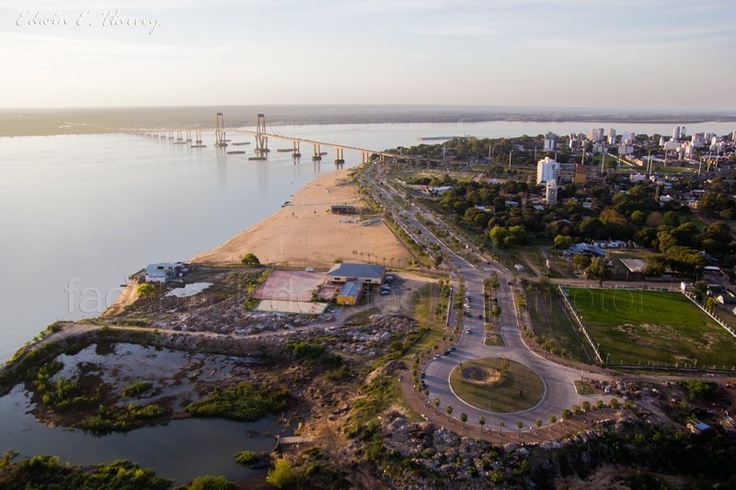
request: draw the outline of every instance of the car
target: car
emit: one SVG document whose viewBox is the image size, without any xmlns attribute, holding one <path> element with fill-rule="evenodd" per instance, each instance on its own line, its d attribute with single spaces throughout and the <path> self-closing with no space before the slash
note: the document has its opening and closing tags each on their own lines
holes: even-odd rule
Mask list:
<svg viewBox="0 0 736 490">
<path fill-rule="evenodd" d="M 440 359 L 442 357 L 438 354 L 437 354 L 433 356 L 433 359 L 436 360 Z"/>
<path fill-rule="evenodd" d="M 420 374 L 420 378 L 424 379 L 426 374 L 427 373 L 423 372 Z"/>
<path fill-rule="evenodd" d="M 389 290 L 384 290 L 382 289 L 379 294 L 382 295 L 390 295 L 391 293 L 391 291 Z"/>
<path fill-rule="evenodd" d="M 477 318 L 480 319 L 484 318 L 483 317 L 482 314 L 478 314 Z"/>
<path fill-rule="evenodd" d="M 465 332 L 467 334 L 472 334 L 472 330 L 470 329 L 466 329 Z"/>
<path fill-rule="evenodd" d="M 452 351 L 448 349 L 449 350 L 447 350 L 442 354 L 446 356 L 447 356 L 451 354 L 452 352 Z"/>
<path fill-rule="evenodd" d="M 394 276 L 390 275 L 388 275 L 384 278 L 384 282 L 388 284 L 392 283 L 394 280 Z"/>
<path fill-rule="evenodd" d="M 457 347 L 455 346 L 451 346 L 448 350 L 449 352 L 453 352 L 457 350 Z"/>
</svg>

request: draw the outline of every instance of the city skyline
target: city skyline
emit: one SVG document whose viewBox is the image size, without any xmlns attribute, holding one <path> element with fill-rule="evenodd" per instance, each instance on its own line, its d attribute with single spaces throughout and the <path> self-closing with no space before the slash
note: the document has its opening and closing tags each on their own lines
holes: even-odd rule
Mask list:
<svg viewBox="0 0 736 490">
<path fill-rule="evenodd" d="M 192 0 L 130 1 L 124 4 L 47 1 L 33 3 L 10 0 L 0 6 L 0 33 L 4 87 L 0 107 L 71 107 L 287 104 L 391 104 L 598 108 L 649 110 L 736 111 L 736 93 L 730 87 L 729 49 L 736 39 L 734 8 L 723 0 L 700 4 L 690 1 L 609 2 L 574 0 L 523 0 L 514 2 L 427 0 L 313 1 L 300 3 L 291 0 L 215 1 L 203 5 Z"/>
</svg>

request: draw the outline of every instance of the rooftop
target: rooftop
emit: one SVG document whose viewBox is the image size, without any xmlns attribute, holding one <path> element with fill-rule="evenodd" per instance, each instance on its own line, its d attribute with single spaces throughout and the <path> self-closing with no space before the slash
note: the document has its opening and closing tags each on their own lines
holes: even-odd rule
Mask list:
<svg viewBox="0 0 736 490">
<path fill-rule="evenodd" d="M 327 276 L 338 277 L 355 277 L 372 278 L 381 279 L 385 271 L 385 267 L 380 265 L 372 264 L 348 263 L 337 263 L 327 272 Z"/>
</svg>

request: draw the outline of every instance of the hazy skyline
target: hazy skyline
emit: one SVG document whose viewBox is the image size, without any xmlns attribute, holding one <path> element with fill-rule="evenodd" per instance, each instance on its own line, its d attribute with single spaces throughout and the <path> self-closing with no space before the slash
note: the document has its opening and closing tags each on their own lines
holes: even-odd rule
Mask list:
<svg viewBox="0 0 736 490">
<path fill-rule="evenodd" d="M 119 3 L 62 1 L 30 2 L 11 0 L 0 5 L 0 72 L 3 82 L 0 107 L 42 107 L 273 104 L 421 104 L 592 107 L 627 109 L 736 111 L 736 92 L 733 88 L 732 46 L 736 45 L 736 8 L 725 0 L 707 2 L 656 0 L 605 2 L 594 0 L 520 0 L 516 1 L 432 0 L 324 0 L 312 1 L 272 0 L 195 2 L 190 0 L 128 1 Z"/>
</svg>

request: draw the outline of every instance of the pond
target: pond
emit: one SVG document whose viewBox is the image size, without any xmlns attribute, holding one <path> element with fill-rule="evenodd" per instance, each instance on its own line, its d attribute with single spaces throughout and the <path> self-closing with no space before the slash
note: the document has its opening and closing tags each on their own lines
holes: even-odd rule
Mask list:
<svg viewBox="0 0 736 490">
<path fill-rule="evenodd" d="M 128 459 L 157 472 L 160 476 L 172 479 L 180 484 L 202 475 L 222 475 L 232 480 L 244 480 L 254 475 L 256 471 L 235 463 L 232 455 L 245 449 L 268 453 L 275 447 L 276 436 L 284 431 L 276 417 L 267 417 L 251 424 L 211 418 L 190 418 L 138 429 L 129 432 L 97 436 L 83 431 L 48 426 L 37 421 L 31 412 L 34 407 L 30 394 L 19 384 L 7 395 L 0 398 L 0 454 L 12 449 L 24 455 L 50 454 L 72 464 L 89 464 L 108 463 L 117 459 Z M 65 366 L 61 373 L 65 376 L 72 376 L 81 362 L 88 366 L 93 363 L 106 372 L 100 377 L 108 382 L 115 378 L 124 384 L 132 380 L 151 379 L 159 386 L 169 385 L 169 392 L 189 391 L 180 382 L 172 384 L 171 379 L 179 377 L 186 384 L 187 376 L 177 376 L 177 372 L 190 371 L 196 367 L 197 372 L 217 375 L 247 370 L 242 361 L 224 356 L 216 356 L 156 349 L 128 344 L 117 344 L 112 350 L 102 349 L 97 344 L 84 349 L 74 356 L 59 356 Z M 158 376 L 152 377 L 153 370 L 158 370 Z M 229 364 L 233 369 L 224 369 Z"/>
</svg>

